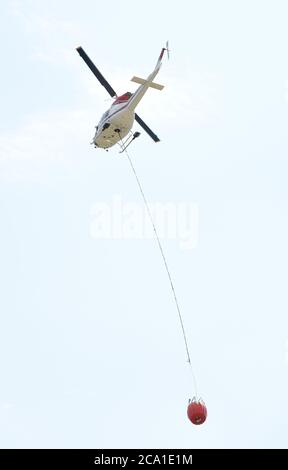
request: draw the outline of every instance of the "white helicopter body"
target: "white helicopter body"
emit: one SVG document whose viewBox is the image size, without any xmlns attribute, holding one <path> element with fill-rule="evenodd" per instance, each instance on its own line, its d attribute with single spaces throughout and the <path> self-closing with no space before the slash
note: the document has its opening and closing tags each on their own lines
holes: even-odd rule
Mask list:
<svg viewBox="0 0 288 470">
<path fill-rule="evenodd" d="M 111 96 L 116 98 L 111 107 L 103 115 L 99 123 L 96 127 L 96 131 L 92 142 L 96 148 L 102 148 L 107 149 L 118 143 L 124 149 L 141 133 L 137 132 L 133 134 L 131 131 L 135 119 L 139 123 L 156 143 L 160 140 L 142 120 L 135 112 L 136 107 L 150 87 L 161 90 L 165 87 L 153 82 L 160 69 L 162 64 L 162 58 L 166 49 L 168 53 L 168 42 L 167 47 L 162 49 L 155 68 L 146 80 L 135 76 L 130 80 L 140 85 L 134 93 L 126 92 L 124 95 L 118 96 L 93 63 L 82 48 L 78 46 L 77 51 L 95 75 Z M 125 142 L 123 140 L 130 132 L 130 135 Z"/>
</svg>

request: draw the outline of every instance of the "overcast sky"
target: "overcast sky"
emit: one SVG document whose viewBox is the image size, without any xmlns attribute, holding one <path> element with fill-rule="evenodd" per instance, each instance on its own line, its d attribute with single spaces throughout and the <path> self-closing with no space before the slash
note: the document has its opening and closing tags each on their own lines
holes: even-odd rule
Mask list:
<svg viewBox="0 0 288 470">
<path fill-rule="evenodd" d="M 5 448 L 276 448 L 287 447 L 288 395 L 287 241 L 288 237 L 287 199 L 288 33 L 287 25 L 288 7 L 286 0 L 199 1 L 157 2 L 149 0 L 140 5 L 131 0 L 112 2 L 53 0 L 1 0 L 0 30 L 1 34 L 0 206 L 1 216 L 0 245 L 0 447 Z M 170 39 L 171 61 L 165 60 L 156 81 L 166 86 L 163 91 L 150 90 L 136 110 L 162 141 L 156 145 L 143 131 L 129 151 L 153 209 L 169 206 L 170 222 L 162 227 L 162 241 L 179 299 L 200 395 L 208 406 L 208 420 L 203 426 L 193 426 L 186 417 L 187 401 L 195 392 L 187 362 L 182 334 L 169 284 L 157 245 L 144 227 L 143 203 L 127 160 L 116 147 L 107 152 L 90 147 L 95 125 L 112 101 L 74 49 L 81 45 L 119 94 L 137 89 L 129 80 L 134 75 L 145 77 L 152 71 L 166 39 Z"/>
</svg>

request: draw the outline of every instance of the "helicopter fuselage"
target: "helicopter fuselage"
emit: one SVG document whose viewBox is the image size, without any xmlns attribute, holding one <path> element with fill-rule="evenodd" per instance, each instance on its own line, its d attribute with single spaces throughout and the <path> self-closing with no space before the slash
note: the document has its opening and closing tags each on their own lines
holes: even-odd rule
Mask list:
<svg viewBox="0 0 288 470">
<path fill-rule="evenodd" d="M 168 54 L 168 42 L 166 48 L 162 48 L 161 52 L 153 72 L 145 79 L 134 77 L 130 80 L 140 85 L 134 93 L 127 92 L 121 96 L 117 96 L 114 90 L 88 56 L 80 45 L 77 49 L 79 54 L 99 81 L 109 93 L 112 98 L 117 97 L 109 109 L 104 113 L 99 123 L 96 127 L 96 131 L 92 143 L 96 147 L 107 149 L 118 143 L 123 147 L 123 140 L 131 130 L 135 119 L 155 142 L 159 142 L 160 139 L 152 131 L 139 116 L 135 113 L 135 109 L 149 88 L 153 88 L 161 90 L 165 87 L 152 81 L 158 73 L 162 64 L 162 60 L 165 50 Z M 133 139 L 141 134 L 139 132 L 131 133 Z"/>
<path fill-rule="evenodd" d="M 105 112 L 96 128 L 95 137 L 94 135 L 93 142 L 95 147 L 106 148 L 104 149 L 111 147 L 121 140 L 123 140 L 132 128 L 134 121 L 135 114 L 133 108 L 129 106 L 130 98 L 126 101 L 121 102 L 117 103 L 114 103 L 109 110 Z"/>
</svg>

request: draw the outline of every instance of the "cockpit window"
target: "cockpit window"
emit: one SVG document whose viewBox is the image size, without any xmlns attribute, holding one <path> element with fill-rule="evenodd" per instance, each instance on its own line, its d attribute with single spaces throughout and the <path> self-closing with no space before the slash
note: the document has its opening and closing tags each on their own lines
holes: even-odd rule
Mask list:
<svg viewBox="0 0 288 470">
<path fill-rule="evenodd" d="M 105 112 L 101 118 L 100 122 L 104 121 L 108 116 L 109 114 L 109 110 Z"/>
</svg>

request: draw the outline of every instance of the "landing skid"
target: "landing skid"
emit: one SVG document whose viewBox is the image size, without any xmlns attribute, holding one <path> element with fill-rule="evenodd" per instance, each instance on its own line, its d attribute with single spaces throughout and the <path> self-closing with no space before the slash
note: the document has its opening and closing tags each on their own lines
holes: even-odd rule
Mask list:
<svg viewBox="0 0 288 470">
<path fill-rule="evenodd" d="M 121 138 L 121 143 L 118 143 L 121 149 L 119 153 L 123 153 L 134 140 L 140 136 L 140 132 L 136 131 L 136 132 L 130 134 L 128 138 L 123 142 Z"/>
</svg>

